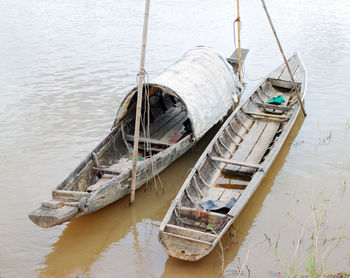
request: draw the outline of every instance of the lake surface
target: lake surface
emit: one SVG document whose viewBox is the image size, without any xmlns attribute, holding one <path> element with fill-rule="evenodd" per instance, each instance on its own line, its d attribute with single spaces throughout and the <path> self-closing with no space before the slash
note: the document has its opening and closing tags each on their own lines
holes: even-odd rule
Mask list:
<svg viewBox="0 0 350 278">
<path fill-rule="evenodd" d="M 294 263 L 302 274 L 313 249 L 320 261 L 326 257 L 326 272 L 350 271 L 350 233 L 350 88 L 348 80 L 350 73 L 350 2 L 346 0 L 331 1 L 315 0 L 266 1 L 287 56 L 299 52 L 307 68 L 309 80 L 305 107 L 309 115 L 304 119 L 301 115 L 282 151 L 258 190 L 222 242 L 223 251 L 219 247 L 199 262 L 191 263 L 169 258 L 158 242 L 158 226 L 190 169 L 216 131 L 209 132 L 195 148 L 178 160 L 160 175 L 164 188 L 164 195 L 158 183 L 137 191 L 135 204 L 129 208 L 125 198 L 93 214 L 60 226 L 45 230 L 36 226 L 27 218 L 28 212 L 38 207 L 41 201 L 48 199 L 52 190 L 109 131 L 119 104 L 127 92 L 134 86 L 139 63 L 144 1 L 78 0 L 74 1 L 34 0 L 0 1 L 0 247 L 0 277 L 231 277 L 239 274 L 242 266 L 241 277 L 274 277 L 287 274 Z M 171 64 L 185 51 L 197 45 L 212 46 L 228 56 L 234 51 L 232 29 L 235 1 L 156 1 L 151 3 L 146 69 L 151 78 Z M 244 67 L 249 90 L 265 75 L 283 62 L 260 2 L 261 1 L 241 1 L 242 46 L 251 49 Z M 318 245 L 313 248 L 316 238 Z"/>
</svg>

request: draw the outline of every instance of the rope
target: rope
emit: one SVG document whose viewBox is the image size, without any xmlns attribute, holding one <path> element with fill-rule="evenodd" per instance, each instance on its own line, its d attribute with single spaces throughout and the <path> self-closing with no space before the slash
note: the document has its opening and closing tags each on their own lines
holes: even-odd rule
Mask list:
<svg viewBox="0 0 350 278">
<path fill-rule="evenodd" d="M 150 163 L 151 171 L 151 175 L 153 177 L 154 185 L 158 194 L 158 181 L 164 195 L 164 186 L 160 177 L 158 171 L 156 171 L 156 166 L 153 159 L 153 155 L 150 141 L 151 137 L 150 130 L 150 115 L 151 111 L 150 98 L 149 76 L 147 71 L 143 69 L 137 76 L 138 79 L 141 74 L 145 75 L 144 92 L 145 95 L 144 100 L 144 108 L 143 115 L 141 115 L 141 125 L 145 139 L 144 145 L 143 154 L 145 158 L 149 159 Z M 149 180 L 146 185 L 149 186 Z"/>
</svg>

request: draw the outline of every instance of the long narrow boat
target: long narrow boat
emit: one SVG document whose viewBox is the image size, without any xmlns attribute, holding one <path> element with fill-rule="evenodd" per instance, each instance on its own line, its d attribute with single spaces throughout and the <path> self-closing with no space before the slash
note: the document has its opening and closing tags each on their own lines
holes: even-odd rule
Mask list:
<svg viewBox="0 0 350 278">
<path fill-rule="evenodd" d="M 212 49 L 204 47 L 200 47 L 187 51 L 180 59 L 152 81 L 144 86 L 140 135 L 139 155 L 137 167 L 137 176 L 136 189 L 164 169 L 193 146 L 210 128 L 225 117 L 230 109 L 234 108 L 239 96 L 238 86 L 239 82 L 234 72 L 235 66 L 232 62 L 228 63 L 224 57 Z M 125 98 L 121 104 L 111 132 L 78 166 L 69 176 L 52 191 L 52 200 L 42 202 L 40 207 L 29 214 L 29 218 L 36 224 L 42 227 L 51 227 L 95 211 L 121 198 L 130 192 L 130 184 L 132 161 L 133 138 L 135 122 L 135 110 L 137 94 L 137 86 Z"/>
<path fill-rule="evenodd" d="M 257 87 L 234 111 L 228 118 L 201 156 L 185 181 L 162 222 L 159 233 L 159 241 L 170 256 L 189 261 L 196 261 L 209 253 L 216 245 L 224 234 L 229 228 L 257 189 L 266 173 L 275 159 L 287 137 L 298 115 L 300 107 L 287 70 L 286 66 L 282 65 L 264 80 Z M 307 85 L 306 72 L 303 64 L 298 55 L 294 54 L 288 61 L 302 99 L 305 95 Z"/>
</svg>

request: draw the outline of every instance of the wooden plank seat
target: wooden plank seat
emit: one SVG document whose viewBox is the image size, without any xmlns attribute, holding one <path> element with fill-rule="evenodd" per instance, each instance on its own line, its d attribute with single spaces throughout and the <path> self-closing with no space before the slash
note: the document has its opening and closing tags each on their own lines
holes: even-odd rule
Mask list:
<svg viewBox="0 0 350 278">
<path fill-rule="evenodd" d="M 280 120 L 280 119 L 284 120 L 288 120 L 290 118 L 287 116 L 280 115 L 276 115 L 274 114 L 279 114 L 279 112 L 269 112 L 272 114 L 264 113 L 260 113 L 248 111 L 246 111 L 244 112 L 252 116 L 256 117 L 265 118 L 271 120 L 276 120 L 274 119 Z"/>
<path fill-rule="evenodd" d="M 139 143 L 148 143 L 152 145 L 157 145 L 157 146 L 166 148 L 172 145 L 172 143 L 162 141 L 157 139 L 151 138 L 139 137 Z M 126 140 L 130 142 L 134 142 L 134 136 L 132 135 L 126 135 Z"/>
<path fill-rule="evenodd" d="M 218 162 L 222 162 L 224 163 L 231 164 L 235 165 L 248 167 L 258 169 L 260 168 L 260 165 L 251 163 L 243 162 L 230 159 L 225 159 L 217 157 L 215 157 L 211 156 L 211 159 Z"/>
<path fill-rule="evenodd" d="M 276 110 L 289 111 L 293 108 L 292 107 L 288 107 L 279 105 L 264 103 L 259 102 L 255 102 L 258 106 L 263 108 L 266 109 L 266 108 L 269 109 Z"/>
<path fill-rule="evenodd" d="M 52 196 L 53 200 L 57 201 L 74 202 L 78 201 L 83 197 L 87 197 L 91 195 L 87 192 L 78 191 L 60 190 L 53 190 L 52 192 Z"/>
<path fill-rule="evenodd" d="M 239 52 L 237 48 L 232 55 L 226 60 L 230 63 L 234 70 L 235 74 L 237 74 L 238 70 L 239 56 Z M 250 49 L 246 49 L 242 48 L 241 51 L 241 63 L 243 64 L 248 54 L 249 50 Z"/>
<path fill-rule="evenodd" d="M 111 170 L 109 166 L 103 166 L 99 167 L 94 168 L 100 172 L 100 173 L 110 175 L 116 176 L 114 175 L 120 175 L 121 173 L 121 171 Z"/>
<path fill-rule="evenodd" d="M 217 180 L 216 186 L 218 186 L 229 189 L 235 189 L 244 190 L 247 186 L 249 183 L 249 181 L 242 180 L 225 176 L 221 176 L 218 181 Z"/>
<path fill-rule="evenodd" d="M 94 167 L 96 170 L 102 174 L 102 177 L 98 179 L 95 183 L 87 187 L 86 192 L 91 192 L 96 190 L 102 186 L 104 184 L 109 181 L 116 176 L 117 176 L 123 172 L 128 170 L 132 168 L 132 160 L 127 157 L 123 157 L 118 160 L 118 162 L 109 166 L 100 165 L 96 167 Z"/>
<path fill-rule="evenodd" d="M 212 242 L 216 239 L 216 235 L 209 233 L 200 231 L 193 229 L 178 226 L 170 224 L 165 225 L 165 232 L 166 232 L 173 235 L 177 235 L 197 240 L 208 242 Z"/>
<path fill-rule="evenodd" d="M 275 90 L 270 82 L 269 81 L 268 86 L 269 95 L 264 102 L 258 102 L 254 101 L 258 107 L 259 106 L 261 108 L 263 113 L 268 113 L 274 115 L 275 118 L 288 119 L 289 119 L 289 117 L 283 116 L 277 116 L 276 114 L 282 115 L 284 113 L 291 110 L 291 107 L 287 107 L 289 100 L 291 96 L 290 94 L 279 92 Z M 273 97 L 277 97 L 281 95 L 282 95 L 285 100 L 286 101 L 281 104 L 277 105 L 268 103 L 268 100 Z M 261 114 L 256 112 L 252 111 L 250 112 L 246 112 L 253 116 L 267 117 L 270 115 L 258 115 Z"/>
</svg>

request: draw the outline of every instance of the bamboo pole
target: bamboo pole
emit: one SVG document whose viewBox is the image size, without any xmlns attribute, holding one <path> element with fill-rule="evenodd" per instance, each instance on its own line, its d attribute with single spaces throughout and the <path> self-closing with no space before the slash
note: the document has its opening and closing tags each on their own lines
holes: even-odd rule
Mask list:
<svg viewBox="0 0 350 278">
<path fill-rule="evenodd" d="M 240 9 L 239 0 L 237 0 L 237 19 L 238 37 L 238 73 L 239 81 L 242 82 L 242 73 L 241 75 L 242 70 L 241 53 L 241 48 L 240 31 Z"/>
<path fill-rule="evenodd" d="M 142 94 L 144 82 L 145 72 L 144 66 L 145 64 L 145 56 L 147 39 L 148 23 L 149 14 L 150 0 L 146 0 L 144 17 L 143 34 L 142 40 L 141 57 L 139 72 L 138 77 L 138 88 L 137 97 L 136 116 L 135 121 L 134 142 L 133 151 L 132 172 L 130 190 L 130 203 L 134 203 L 135 199 L 136 181 L 136 170 L 138 154 L 139 138 L 140 120 L 141 114 Z"/>
<path fill-rule="evenodd" d="M 304 106 L 300 97 L 299 92 L 297 87 L 292 73 L 289 66 L 288 62 L 286 58 L 279 40 L 275 29 L 272 22 L 271 18 L 269 14 L 264 0 L 261 0 L 262 4 L 268 19 L 270 25 L 275 37 L 281 53 L 288 71 L 293 84 L 294 89 L 296 93 L 298 101 L 299 102 L 303 112 L 304 116 L 307 116 Z"/>
</svg>

